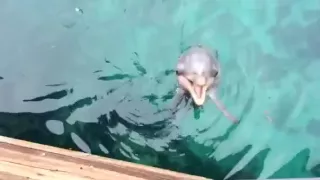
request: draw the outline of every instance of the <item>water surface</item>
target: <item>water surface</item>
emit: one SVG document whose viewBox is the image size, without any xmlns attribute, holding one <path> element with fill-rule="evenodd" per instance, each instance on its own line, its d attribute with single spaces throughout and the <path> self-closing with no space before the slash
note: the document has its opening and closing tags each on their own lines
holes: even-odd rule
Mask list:
<svg viewBox="0 0 320 180">
<path fill-rule="evenodd" d="M 0 134 L 7 136 L 60 147 L 73 149 L 99 155 L 188 173 L 216 179 L 312 177 L 320 176 L 319 136 L 320 118 L 317 112 L 320 104 L 319 84 L 320 53 L 318 46 L 320 42 L 320 2 L 315 0 L 304 1 L 292 0 L 273 1 L 261 0 L 202 0 L 196 1 L 174 0 L 150 1 L 146 0 L 132 1 L 98 0 L 94 1 L 76 0 L 58 0 L 54 1 L 32 0 L 25 1 L 11 0 L 1 0 L 0 5 L 0 63 Z M 203 44 L 219 51 L 222 70 L 222 82 L 219 88 L 219 96 L 233 114 L 241 119 L 241 124 L 234 125 L 220 113 L 212 102 L 208 101 L 200 114 L 180 109 L 178 118 L 171 120 L 165 110 L 169 107 L 174 93 L 176 80 L 172 71 L 179 55 L 184 49 L 193 44 Z"/>
</svg>

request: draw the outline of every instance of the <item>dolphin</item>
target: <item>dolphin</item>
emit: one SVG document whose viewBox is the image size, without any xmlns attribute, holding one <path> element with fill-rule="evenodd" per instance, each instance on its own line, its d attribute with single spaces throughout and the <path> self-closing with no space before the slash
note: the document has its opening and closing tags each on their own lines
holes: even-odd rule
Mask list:
<svg viewBox="0 0 320 180">
<path fill-rule="evenodd" d="M 183 99 L 187 100 L 191 98 L 196 106 L 201 107 L 205 102 L 207 95 L 214 102 L 216 106 L 224 115 L 226 117 L 235 123 L 237 123 L 238 119 L 228 112 L 224 105 L 217 96 L 217 89 L 220 82 L 221 72 L 220 66 L 218 60 L 218 50 L 211 51 L 207 48 L 201 45 L 197 45 L 191 47 L 180 55 L 176 68 L 176 75 L 178 83 L 178 88 L 176 89 L 175 102 L 174 102 L 176 107 L 180 104 Z"/>
</svg>

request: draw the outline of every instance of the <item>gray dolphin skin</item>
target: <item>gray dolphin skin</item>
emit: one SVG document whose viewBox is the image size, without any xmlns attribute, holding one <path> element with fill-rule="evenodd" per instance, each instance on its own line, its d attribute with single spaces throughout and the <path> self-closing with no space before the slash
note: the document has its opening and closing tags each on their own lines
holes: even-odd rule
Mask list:
<svg viewBox="0 0 320 180">
<path fill-rule="evenodd" d="M 187 97 L 191 97 L 195 105 L 202 106 L 206 100 L 206 96 L 209 96 L 211 100 L 215 103 L 218 109 L 229 119 L 235 123 L 239 122 L 233 115 L 229 113 L 221 101 L 217 98 L 217 88 L 219 84 L 221 73 L 220 66 L 218 60 L 218 53 L 215 49 L 213 52 L 206 48 L 200 45 L 191 47 L 182 54 L 179 58 L 176 68 L 176 73 L 178 82 L 177 95 L 176 104 L 180 104 L 181 100 Z"/>
</svg>

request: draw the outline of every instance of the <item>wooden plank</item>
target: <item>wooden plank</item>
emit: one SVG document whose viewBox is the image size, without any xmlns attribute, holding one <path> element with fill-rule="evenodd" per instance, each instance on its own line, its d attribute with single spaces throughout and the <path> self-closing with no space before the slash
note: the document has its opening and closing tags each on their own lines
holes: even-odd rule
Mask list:
<svg viewBox="0 0 320 180">
<path fill-rule="evenodd" d="M 24 177 L 23 177 L 16 175 L 8 173 L 2 172 L 0 172 L 0 180 L 12 180 L 10 179 L 15 180 L 33 180 L 35 179 Z"/>
<path fill-rule="evenodd" d="M 134 180 L 209 180 L 205 178 L 171 171 L 147 166 L 132 163 L 113 159 L 106 158 L 75 151 L 53 147 L 6 137 L 0 136 L 0 180 L 4 179 L 17 180 L 27 179 L 38 180 L 57 180 L 61 179 L 78 180 L 113 180 L 117 179 Z"/>
</svg>

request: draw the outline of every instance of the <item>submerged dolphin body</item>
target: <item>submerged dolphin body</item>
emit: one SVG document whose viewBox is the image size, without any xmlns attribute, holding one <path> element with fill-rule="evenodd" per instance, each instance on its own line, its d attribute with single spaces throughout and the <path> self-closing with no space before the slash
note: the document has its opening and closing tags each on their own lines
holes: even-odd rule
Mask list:
<svg viewBox="0 0 320 180">
<path fill-rule="evenodd" d="M 176 67 L 176 73 L 179 87 L 177 89 L 175 103 L 176 108 L 180 104 L 183 99 L 188 99 L 191 97 L 195 105 L 200 106 L 204 104 L 207 95 L 213 100 L 219 110 L 229 119 L 235 123 L 239 121 L 234 116 L 229 113 L 221 101 L 217 97 L 217 88 L 219 84 L 221 73 L 220 66 L 218 60 L 218 52 L 216 51 L 212 52 L 206 48 L 200 45 L 190 48 L 179 57 L 178 63 Z"/>
</svg>

